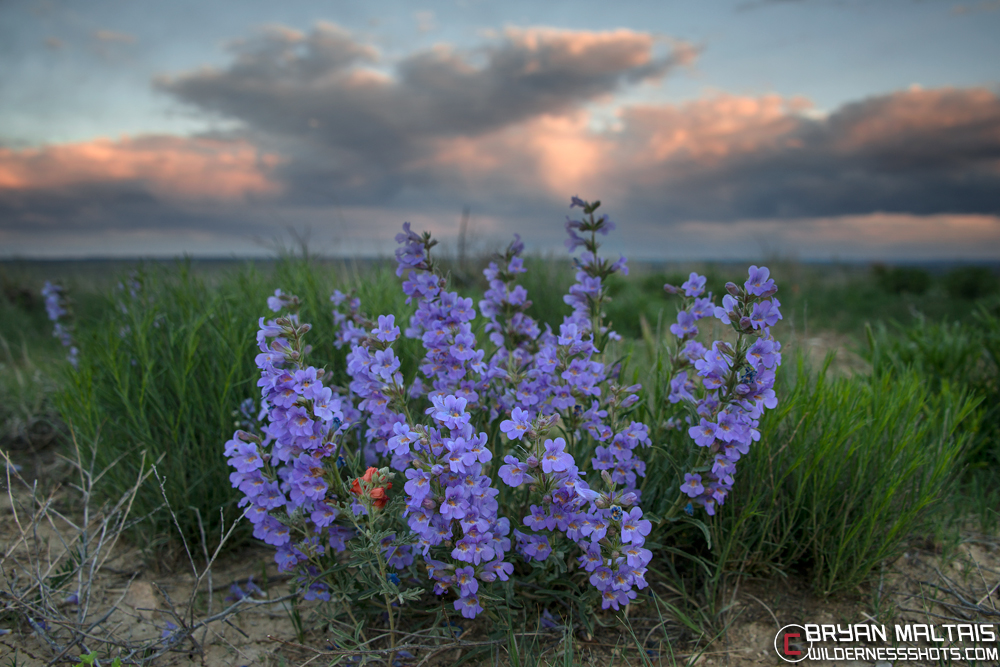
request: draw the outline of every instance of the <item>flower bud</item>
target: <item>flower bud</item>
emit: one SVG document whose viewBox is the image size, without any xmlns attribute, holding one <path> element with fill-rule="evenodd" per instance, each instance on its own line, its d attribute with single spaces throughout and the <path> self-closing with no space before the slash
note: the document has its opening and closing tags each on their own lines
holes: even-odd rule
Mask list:
<svg viewBox="0 0 1000 667">
<path fill-rule="evenodd" d="M 437 503 L 433 499 L 428 496 L 423 499 L 420 505 L 425 509 L 429 510 L 433 510 L 437 508 Z"/>
<path fill-rule="evenodd" d="M 778 289 L 776 285 L 775 285 L 760 295 L 760 299 L 766 299 L 772 296 L 777 293 Z"/>
<path fill-rule="evenodd" d="M 542 497 L 542 503 L 548 505 L 552 503 L 552 499 L 551 494 L 546 493 Z"/>
<path fill-rule="evenodd" d="M 595 506 L 599 509 L 607 509 L 610 505 L 610 501 L 609 497 L 605 494 L 601 494 L 599 498 L 595 502 Z"/>
<path fill-rule="evenodd" d="M 723 341 L 718 343 L 718 350 L 730 356 L 734 354 L 734 351 L 730 345 L 726 342 Z"/>
<path fill-rule="evenodd" d="M 637 495 L 633 492 L 627 492 L 621 497 L 620 502 L 622 506 L 627 507 L 631 506 L 635 504 L 637 500 Z"/>
<path fill-rule="evenodd" d="M 734 310 L 735 311 L 729 311 L 727 314 L 732 323 L 738 323 L 740 320 L 740 316 L 738 312 Z"/>
<path fill-rule="evenodd" d="M 669 284 L 664 284 L 663 288 L 666 293 L 673 295 L 680 294 L 681 290 L 677 287 L 673 285 Z"/>
<path fill-rule="evenodd" d="M 752 330 L 752 320 L 747 316 L 743 316 L 745 317 L 740 318 L 739 322 L 740 328 L 744 330 L 744 331 L 748 331 Z"/>
<path fill-rule="evenodd" d="M 529 455 L 525 462 L 529 468 L 538 468 L 539 464 L 537 457 L 534 455 Z"/>
<path fill-rule="evenodd" d="M 298 327 L 297 332 L 300 335 L 304 334 L 311 330 L 312 325 L 308 323 L 304 323 Z"/>
<path fill-rule="evenodd" d="M 612 486 L 614 485 L 614 483 L 609 472 L 606 470 L 601 470 L 601 476 L 607 485 Z"/>
<path fill-rule="evenodd" d="M 726 282 L 725 288 L 729 294 L 735 297 L 738 297 L 740 292 L 739 288 L 735 283 L 731 282 Z"/>
</svg>

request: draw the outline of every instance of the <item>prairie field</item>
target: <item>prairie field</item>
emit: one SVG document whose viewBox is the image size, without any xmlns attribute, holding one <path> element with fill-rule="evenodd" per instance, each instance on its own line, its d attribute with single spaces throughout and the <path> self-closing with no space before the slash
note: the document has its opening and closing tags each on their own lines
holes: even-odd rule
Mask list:
<svg viewBox="0 0 1000 667">
<path fill-rule="evenodd" d="M 233 486 L 240 428 L 260 441 L 261 362 L 255 337 L 277 288 L 295 315 L 287 326 L 335 397 L 358 397 L 351 342 L 366 341 L 381 352 L 390 343 L 345 335 L 344 314 L 358 324 L 391 313 L 402 331 L 421 305 L 406 298 L 393 261 L 324 259 L 288 253 L 272 260 L 0 263 L 0 447 L 6 466 L 0 524 L 0 665 L 82 664 L 221 665 L 775 665 L 774 633 L 788 624 L 997 624 L 1000 611 L 1000 293 L 996 266 L 813 264 L 776 259 L 768 263 L 783 317 L 769 328 L 782 353 L 772 384 L 776 402 L 759 417 L 758 437 L 739 460 L 728 495 L 709 514 L 687 490 L 702 453 L 687 431 L 698 416 L 672 399 L 679 338 L 670 330 L 683 299 L 663 290 L 701 273 L 717 307 L 729 281 L 742 286 L 748 265 L 731 263 L 631 264 L 629 273 L 604 276 L 596 316 L 621 336 L 602 341 L 599 357 L 614 379 L 593 402 L 614 390 L 635 395 L 623 415 L 646 428 L 634 503 L 650 530 L 633 544 L 651 552 L 641 581 L 614 605 L 602 605 L 578 546 L 549 525 L 544 556 L 524 557 L 508 544 L 510 571 L 497 579 L 476 561 L 472 589 L 459 588 L 460 568 L 422 559 L 404 514 L 404 497 L 414 498 L 404 472 L 344 408 L 344 434 L 323 473 L 331 504 L 348 527 L 343 548 L 299 546 L 302 566 L 281 567 L 274 546 L 255 536 L 243 492 Z M 491 479 L 535 430 L 563 434 L 582 474 L 604 449 L 568 408 L 517 441 L 508 404 L 484 402 L 466 419 L 486 434 L 477 469 Z M 566 256 L 525 256 L 518 280 L 530 300 L 519 312 L 556 334 L 573 309 L 563 298 L 577 279 Z M 480 305 L 492 288 L 483 271 L 495 257 L 440 258 L 434 267 L 450 289 L 480 310 L 468 324 L 487 361 L 497 348 Z M 497 483 L 495 504 L 518 536 L 535 510 L 557 492 Z M 422 340 L 396 333 L 393 372 L 410 382 L 425 372 Z M 46 280 L 58 285 L 76 362 L 54 332 L 42 290 Z M 734 327 L 710 316 L 692 340 L 732 339 Z M 399 397 L 420 420 L 438 405 L 416 393 Z M 471 618 L 459 610 L 458 599 L 482 606 Z M 596 468 L 584 477 L 592 490 L 602 485 Z M 295 531 L 295 511 L 274 523 Z M 427 572 L 444 567 L 452 588 Z"/>
</svg>

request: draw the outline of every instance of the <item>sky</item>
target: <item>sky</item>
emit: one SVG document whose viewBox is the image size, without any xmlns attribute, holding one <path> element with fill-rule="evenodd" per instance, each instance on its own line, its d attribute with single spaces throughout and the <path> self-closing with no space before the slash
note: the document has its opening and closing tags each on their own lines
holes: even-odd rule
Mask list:
<svg viewBox="0 0 1000 667">
<path fill-rule="evenodd" d="M 1000 0 L 737 0 L 561 1 L 241 0 L 1 0 L 0 5 L 0 258 L 267 256 L 304 238 L 314 254 L 389 256 L 404 220 L 439 237 L 445 252 L 454 252 L 467 209 L 467 246 L 476 253 L 497 249 L 518 232 L 532 252 L 561 252 L 571 196 L 600 201 L 617 228 L 605 243 L 608 251 L 647 260 L 999 261 L 1000 253 Z"/>
</svg>

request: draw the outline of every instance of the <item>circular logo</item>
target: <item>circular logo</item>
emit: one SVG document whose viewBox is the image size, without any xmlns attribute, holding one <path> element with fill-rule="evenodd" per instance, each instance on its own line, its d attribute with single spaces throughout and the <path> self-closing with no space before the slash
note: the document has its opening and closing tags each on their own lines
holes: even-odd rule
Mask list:
<svg viewBox="0 0 1000 667">
<path fill-rule="evenodd" d="M 808 658 L 808 649 L 812 648 L 812 642 L 807 642 L 805 628 L 800 625 L 790 624 L 780 629 L 775 637 L 774 644 L 775 651 L 782 660 L 791 663 L 796 663 Z"/>
</svg>

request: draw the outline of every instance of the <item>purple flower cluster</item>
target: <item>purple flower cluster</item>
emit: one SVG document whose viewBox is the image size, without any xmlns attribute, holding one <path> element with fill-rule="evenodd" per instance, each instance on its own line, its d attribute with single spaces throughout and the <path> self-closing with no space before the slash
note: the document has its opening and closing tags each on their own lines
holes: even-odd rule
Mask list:
<svg viewBox="0 0 1000 667">
<path fill-rule="evenodd" d="M 281 569 L 297 569 L 310 598 L 330 597 L 315 568 L 318 555 L 342 550 L 351 533 L 341 522 L 388 507 L 392 474 L 404 476 L 398 527 L 379 532 L 381 562 L 398 570 L 409 568 L 419 552 L 437 595 L 455 592 L 454 608 L 469 619 L 484 611 L 486 586 L 513 576 L 512 552 L 537 563 L 571 547 L 605 609 L 625 606 L 647 585 L 645 577 L 653 554 L 644 545 L 653 525 L 643 514 L 638 479 L 646 474 L 639 448 L 652 445 L 648 426 L 633 418 L 641 386 L 620 383 L 620 368 L 604 362 L 605 347 L 618 337 L 604 317 L 609 276 L 629 272 L 624 256 L 612 262 L 600 257 L 598 240 L 616 227 L 608 217 L 593 214 L 600 204 L 573 198 L 571 206 L 583 208 L 583 219 L 566 221 L 569 250 L 583 249 L 575 260 L 575 282 L 563 300 L 573 308 L 556 332 L 531 318 L 527 291 L 516 281 L 526 270 L 519 236 L 483 272 L 489 287 L 478 305 L 490 343 L 485 350 L 476 338 L 474 301 L 448 290 L 431 254 L 436 241 L 405 224 L 397 239 L 397 269 L 407 301 L 417 307 L 402 335 L 421 342 L 425 350 L 415 378 L 404 378 L 394 345 L 402 333 L 394 314 L 364 317 L 359 300 L 338 291 L 331 296 L 337 347 L 348 347 L 346 391 L 324 386 L 325 372 L 305 364 L 307 324 L 298 323 L 298 298 L 278 291 L 267 302 L 273 310 L 290 309 L 289 315 L 259 325 L 263 427 L 260 435 L 240 429 L 226 445 L 234 486 L 240 488 L 257 537 L 275 546 Z M 734 287 L 718 309 L 697 273 L 679 288 L 666 286 L 667 291 L 684 295 L 685 305 L 671 331 L 679 338 L 668 400 L 689 403 L 699 422 L 687 424 L 691 438 L 711 460 L 703 473 L 688 473 L 681 491 L 712 514 L 731 488 L 736 463 L 758 436 L 757 425 L 763 410 L 774 407 L 774 370 L 780 362 L 780 347 L 769 331 L 781 314 L 767 270 L 754 267 L 743 289 Z M 699 320 L 711 315 L 732 323 L 739 336 L 735 348 L 718 341 L 709 349 L 696 340 Z M 345 455 L 370 467 L 348 493 L 336 494 Z M 400 576 L 382 571 L 382 579 L 398 587 Z M 396 473 L 373 467 L 384 458 Z"/>
<path fill-rule="evenodd" d="M 70 323 L 71 315 L 67 301 L 64 295 L 64 287 L 46 281 L 41 292 L 44 298 L 47 313 L 50 320 L 54 323 L 53 336 L 60 339 L 63 346 L 69 348 L 67 359 L 74 368 L 78 367 L 78 351 L 73 338 L 73 327 Z"/>
<path fill-rule="evenodd" d="M 524 287 L 515 284 L 516 276 L 526 272 L 523 261 L 520 256 L 524 249 L 520 236 L 515 234 L 514 240 L 508 247 L 503 255 L 492 261 L 483 272 L 489 286 L 479 304 L 480 313 L 490 321 L 485 328 L 489 335 L 490 341 L 499 349 L 516 351 L 514 354 L 523 355 L 530 342 L 535 340 L 541 334 L 537 324 L 526 312 L 532 302 L 527 299 L 527 292 Z"/>
<path fill-rule="evenodd" d="M 359 407 L 369 418 L 368 442 L 374 442 L 378 453 L 392 456 L 392 467 L 405 473 L 406 515 L 438 594 L 456 590 L 455 607 L 470 619 L 483 610 L 478 593 L 480 583 L 507 579 L 514 567 L 504 557 L 512 548 L 527 559 L 544 560 L 552 553 L 552 541 L 559 533 L 569 539 L 615 575 L 614 581 L 594 583 L 604 597 L 604 608 L 627 603 L 644 584 L 645 567 L 651 555 L 641 547 L 650 522 L 641 523 L 645 532 L 626 530 L 611 508 L 637 503 L 636 478 L 644 473 L 644 465 L 632 450 L 650 443 L 646 426 L 622 416 L 637 400 L 638 386 L 622 387 L 611 380 L 616 373 L 599 360 L 600 346 L 615 335 L 602 323 L 601 308 L 606 296 L 602 282 L 615 271 L 627 272 L 624 258 L 612 263 L 598 258 L 596 236 L 614 228 L 606 216 L 596 220 L 588 203 L 589 220 L 570 223 L 571 234 L 587 233 L 574 287 L 566 299 L 575 309 L 556 333 L 541 329 L 525 311 L 531 304 L 516 278 L 525 271 L 519 237 L 483 272 L 490 286 L 479 305 L 495 350 L 488 362 L 470 327 L 476 313 L 472 301 L 446 290 L 432 259 L 433 240 L 404 227 L 396 254 L 408 302 L 416 300 L 416 310 L 404 334 L 421 341 L 426 351 L 417 380 L 404 392 L 398 364 L 389 362 L 394 335 L 373 335 L 394 326 L 390 320 L 352 348 L 348 364 L 352 391 L 362 399 Z M 520 531 L 498 514 L 497 491 L 488 473 L 493 456 L 486 430 L 474 427 L 474 418 L 500 421 L 499 428 L 511 442 L 523 444 L 525 459 L 509 454 L 499 471 L 500 480 L 512 487 L 525 486 L 523 495 L 536 500 Z M 604 495 L 590 489 L 570 452 L 589 437 L 600 443 L 592 468 L 603 471 L 612 489 Z M 409 418 L 407 405 L 421 398 L 426 385 L 426 424 Z M 560 420 L 570 441 L 543 437 Z M 642 512 L 636 506 L 629 515 L 638 521 Z"/>
<path fill-rule="evenodd" d="M 399 328 L 395 326 L 393 315 L 379 317 L 379 326 L 361 340 L 360 344 L 354 344 L 347 358 L 347 371 L 351 378 L 350 391 L 359 399 L 358 408 L 366 418 L 367 429 L 364 440 L 365 444 L 364 451 L 366 464 L 373 464 L 377 455 L 389 455 L 389 441 L 396 433 L 397 425 L 406 423 L 406 416 L 394 409 L 403 393 L 403 377 L 399 371 L 400 361 L 394 354 L 392 344 L 399 336 Z M 404 470 L 408 463 L 406 455 L 393 456 L 393 469 Z"/>
<path fill-rule="evenodd" d="M 337 349 L 356 344 L 368 335 L 367 325 L 369 324 L 360 313 L 360 300 L 356 297 L 347 295 L 336 289 L 331 296 L 330 301 L 334 304 L 333 317 L 337 332 L 334 344 Z"/>
<path fill-rule="evenodd" d="M 465 397 L 448 395 L 432 397 L 432 406 L 426 410 L 433 425 L 411 427 L 407 425 L 400 426 L 392 444 L 395 454 L 408 453 L 411 458 L 411 467 L 406 470 L 406 514 L 409 527 L 418 538 L 417 545 L 424 557 L 431 579 L 435 581 L 435 592 L 441 594 L 450 589 L 459 595 L 453 607 L 470 619 L 483 610 L 478 597 L 478 583 L 507 579 L 514 567 L 503 559 L 511 547 L 509 520 L 498 517 L 497 491 L 483 467 L 492 460 L 486 432 L 475 432 Z M 447 542 L 450 564 L 433 557 L 432 549 Z"/>
<path fill-rule="evenodd" d="M 239 429 L 225 446 L 225 454 L 234 470 L 230 477 L 232 485 L 244 494 L 240 506 L 246 506 L 245 516 L 254 524 L 254 536 L 277 548 L 275 559 L 281 570 L 291 570 L 329 549 L 343 550 L 350 531 L 334 522 L 339 513 L 335 489 L 330 489 L 325 463 L 338 453 L 337 437 L 356 414 L 349 401 L 324 385 L 324 371 L 305 364 L 304 357 L 309 350 L 302 339 L 311 326 L 299 322 L 298 316 L 293 313 L 267 322 L 260 318 L 257 339 L 260 352 L 256 358 L 266 424 L 261 427 L 262 436 Z M 287 305 L 297 306 L 297 299 L 283 295 L 279 290 L 273 298 Z M 294 516 L 308 529 L 304 535 L 293 535 Z M 324 583 L 319 585 L 311 594 L 322 594 Z"/>
<path fill-rule="evenodd" d="M 670 330 L 680 341 L 673 361 L 676 374 L 670 382 L 670 403 L 684 402 L 691 405 L 698 421 L 690 425 L 687 432 L 703 453 L 705 471 L 701 473 L 686 473 L 680 491 L 711 515 L 723 504 L 733 486 L 737 462 L 760 437 L 759 420 L 764 411 L 777 406 L 774 388 L 776 367 L 781 364 L 780 343 L 773 338 L 770 329 L 781 317 L 779 302 L 774 296 L 778 290 L 766 267 L 750 266 L 748 278 L 742 287 L 728 282 L 721 307 L 713 306 L 711 294 L 704 296 L 706 277 L 693 273 L 679 288 L 665 284 L 667 293 L 684 294 L 685 302 Z M 696 340 L 698 320 L 713 316 L 732 326 L 738 336 L 735 347 L 717 340 L 708 349 Z"/>
</svg>

